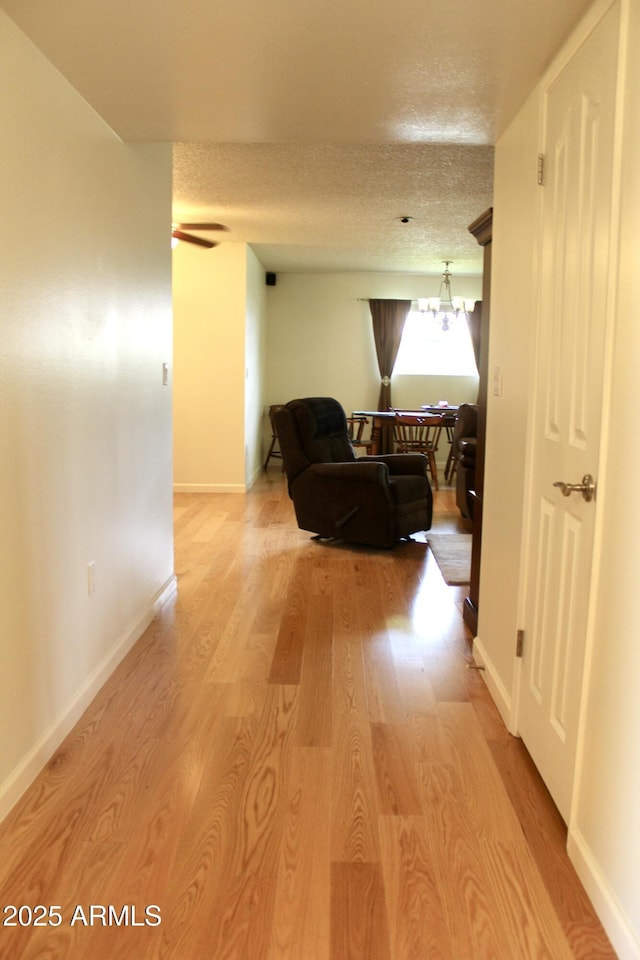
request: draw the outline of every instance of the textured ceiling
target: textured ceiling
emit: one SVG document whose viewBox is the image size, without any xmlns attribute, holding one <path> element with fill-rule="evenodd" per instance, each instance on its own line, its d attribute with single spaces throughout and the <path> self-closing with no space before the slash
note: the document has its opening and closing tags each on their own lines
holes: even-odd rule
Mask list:
<svg viewBox="0 0 640 960">
<path fill-rule="evenodd" d="M 266 268 L 275 271 L 308 270 L 390 270 L 412 272 L 440 272 L 443 258 L 454 260 L 454 273 L 478 273 L 482 253 L 466 227 L 491 204 L 493 148 L 482 146 L 411 144 L 257 144 L 221 145 L 177 144 L 174 149 L 174 207 L 185 221 L 201 220 L 214 210 L 217 219 L 230 227 L 230 233 L 221 236 L 249 240 Z M 408 224 L 400 222 L 403 216 L 413 217 Z"/>
<path fill-rule="evenodd" d="M 303 0 L 234 0 L 233 4 L 209 0 L 0 0 L 4 9 L 124 141 L 175 141 L 175 220 L 220 220 L 231 228 L 224 238 L 252 242 L 268 269 L 378 269 L 439 272 L 443 257 L 454 259 L 457 272 L 479 272 L 482 253 L 465 229 L 491 202 L 491 145 L 516 111 L 575 22 L 592 0 Z M 406 214 L 416 219 L 402 226 L 398 218 Z M 216 254 L 193 248 L 198 255 Z"/>
</svg>

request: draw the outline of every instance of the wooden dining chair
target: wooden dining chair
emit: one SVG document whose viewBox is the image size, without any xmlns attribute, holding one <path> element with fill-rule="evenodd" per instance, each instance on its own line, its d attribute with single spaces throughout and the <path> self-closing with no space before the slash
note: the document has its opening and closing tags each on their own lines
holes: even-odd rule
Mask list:
<svg viewBox="0 0 640 960">
<path fill-rule="evenodd" d="M 274 457 L 275 458 L 282 459 L 282 454 L 280 450 L 274 419 L 274 414 L 283 405 L 271 405 L 268 412 L 272 433 L 269 449 L 263 465 L 263 470 L 266 470 L 268 466 L 270 458 Z M 282 469 L 284 470 L 284 465 Z"/>
<path fill-rule="evenodd" d="M 373 445 L 373 441 L 371 438 L 365 439 L 364 434 L 365 428 L 369 423 L 368 417 L 353 415 L 346 418 L 349 437 L 354 448 L 365 450 L 366 455 L 370 455 Z"/>
<path fill-rule="evenodd" d="M 443 416 L 437 415 L 430 415 L 396 414 L 393 425 L 396 448 L 397 453 L 422 453 L 427 457 L 428 467 L 434 489 L 439 489 L 436 459 L 436 455 L 443 426 Z"/>
</svg>

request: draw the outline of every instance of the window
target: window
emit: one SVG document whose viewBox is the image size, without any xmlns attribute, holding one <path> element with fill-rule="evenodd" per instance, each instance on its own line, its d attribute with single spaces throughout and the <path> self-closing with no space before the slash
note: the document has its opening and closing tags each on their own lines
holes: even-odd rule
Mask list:
<svg viewBox="0 0 640 960">
<path fill-rule="evenodd" d="M 393 374 L 414 375 L 468 376 L 478 376 L 471 339 L 466 321 L 462 318 L 455 319 L 448 330 L 444 331 L 439 321 L 432 318 L 429 314 L 412 309 L 407 318 Z"/>
</svg>

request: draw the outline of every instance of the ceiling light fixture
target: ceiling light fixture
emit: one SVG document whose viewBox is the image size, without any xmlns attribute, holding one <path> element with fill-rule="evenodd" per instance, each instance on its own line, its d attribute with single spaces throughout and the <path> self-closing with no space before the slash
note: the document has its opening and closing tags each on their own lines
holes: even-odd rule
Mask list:
<svg viewBox="0 0 640 960">
<path fill-rule="evenodd" d="M 468 313 L 472 312 L 474 308 L 474 300 L 460 297 L 453 297 L 451 289 L 451 274 L 448 266 L 454 261 L 444 260 L 445 269 L 442 275 L 439 296 L 425 299 L 418 299 L 418 308 L 420 312 L 431 314 L 432 318 L 438 320 L 442 325 L 443 330 L 448 330 L 451 322 L 457 317 L 462 316 L 466 319 Z"/>
</svg>

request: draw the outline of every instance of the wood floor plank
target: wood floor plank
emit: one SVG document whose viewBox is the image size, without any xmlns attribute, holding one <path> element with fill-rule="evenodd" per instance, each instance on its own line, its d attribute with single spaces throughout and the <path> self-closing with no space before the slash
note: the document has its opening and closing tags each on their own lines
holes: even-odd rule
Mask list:
<svg viewBox="0 0 640 960">
<path fill-rule="evenodd" d="M 382 859 L 390 935 L 390 952 L 394 960 L 458 960 L 451 952 L 440 893 L 437 873 L 428 840 L 426 823 L 422 817 L 380 817 Z"/>
<path fill-rule="evenodd" d="M 452 702 L 467 703 L 469 699 L 466 683 L 466 679 L 463 675 L 460 666 L 451 658 L 451 653 L 445 643 L 436 648 L 432 648 L 425 652 L 423 660 L 431 682 L 437 701 L 445 703 Z"/>
<path fill-rule="evenodd" d="M 449 745 L 460 787 L 460 798 L 464 803 L 475 833 L 479 837 L 500 840 L 519 839 L 523 831 L 511 804 L 502 779 L 493 761 L 491 752 L 482 734 L 475 711 L 470 703 L 440 703 L 438 710 Z"/>
<path fill-rule="evenodd" d="M 342 620 L 342 630 L 334 632 L 333 749 L 333 770 L 331 853 L 332 859 L 350 862 L 376 862 L 379 858 L 378 836 L 376 819 L 378 811 L 375 774 L 372 754 L 371 737 L 361 651 L 356 639 L 344 632 L 345 616 Z"/>
<path fill-rule="evenodd" d="M 394 667 L 399 695 L 405 717 L 414 714 L 435 716 L 437 712 L 437 702 L 430 679 L 421 656 L 409 659 L 399 658 L 394 655 Z"/>
<path fill-rule="evenodd" d="M 249 634 L 243 649 L 243 663 L 240 677 L 233 683 L 225 685 L 226 691 L 224 709 L 225 715 L 238 717 L 255 716 L 261 712 L 268 693 L 268 680 L 276 642 L 275 636 L 268 634 Z"/>
<path fill-rule="evenodd" d="M 307 599 L 304 583 L 296 579 L 287 595 L 286 608 L 282 618 L 270 673 L 269 682 L 273 684 L 298 684 L 300 679 L 304 646 L 304 638 L 307 621 Z"/>
<path fill-rule="evenodd" d="M 139 806 L 167 763 L 165 744 L 157 740 L 143 739 L 136 742 L 136 748 L 129 761 L 105 789 L 102 796 L 96 800 L 93 821 L 89 827 L 89 840 L 95 843 L 106 841 L 123 842 L 130 840 L 137 826 Z"/>
<path fill-rule="evenodd" d="M 511 957 L 509 941 L 500 918 L 496 913 L 479 843 L 465 804 L 460 802 L 460 786 L 454 766 L 430 764 L 420 766 L 425 816 L 431 858 L 435 868 L 452 957 L 494 958 Z"/>
<path fill-rule="evenodd" d="M 510 942 L 511 955 L 544 960 L 571 960 L 573 955 L 560 924 L 551 907 L 543 884 L 527 861 L 529 856 L 525 842 L 506 843 L 485 840 L 480 844 L 493 898 Z"/>
<path fill-rule="evenodd" d="M 320 596 L 310 598 L 307 609 L 303 662 L 301 669 L 296 736 L 296 742 L 303 746 L 332 746 L 332 695 L 333 673 L 333 604 L 330 598 Z"/>
<path fill-rule="evenodd" d="M 227 621 L 223 628 L 220 632 L 214 649 L 207 665 L 204 676 L 207 681 L 221 683 L 234 683 L 241 677 L 244 661 L 244 648 L 248 638 L 247 627 L 251 622 L 251 616 L 249 611 L 253 608 L 254 600 L 251 590 L 245 587 L 239 594 Z"/>
<path fill-rule="evenodd" d="M 452 762 L 450 743 L 445 735 L 443 726 L 437 713 L 410 714 L 407 721 L 406 732 L 413 755 L 414 763 L 441 763 L 446 764 Z"/>
<path fill-rule="evenodd" d="M 401 723 L 406 717 L 406 707 L 400 695 L 395 666 L 390 653 L 387 649 L 386 655 L 380 655 L 380 646 L 387 645 L 387 638 L 380 638 L 378 644 L 378 651 L 376 656 L 372 657 L 369 649 L 365 650 L 364 663 L 369 718 L 372 723 Z"/>
<path fill-rule="evenodd" d="M 316 808 L 330 810 L 331 792 L 331 750 L 326 748 L 298 747 L 294 751 L 287 802 L 286 821 L 277 879 L 275 909 L 268 960 L 294 960 L 300 956 L 308 960 L 328 960 L 330 937 L 330 822 L 328 817 L 317 817 Z"/>
<path fill-rule="evenodd" d="M 383 878 L 379 864 L 369 863 L 344 863 L 338 862 L 331 865 L 331 960 L 391 960 L 391 955 Z"/>
<path fill-rule="evenodd" d="M 415 768 L 405 726 L 375 723 L 371 727 L 372 750 L 378 790 L 379 808 L 382 815 L 410 816 L 422 814 L 422 808 Z"/>
<path fill-rule="evenodd" d="M 131 903 L 142 909 L 149 903 L 165 903 L 172 872 L 188 812 L 178 781 L 166 784 L 162 803 L 154 802 L 139 818 L 139 825 L 133 842 L 119 845 L 118 857 L 109 877 L 102 869 L 99 873 L 99 882 L 92 877 L 82 880 L 76 899 L 78 903 Z M 94 845 L 86 852 L 94 858 L 97 850 L 106 844 Z M 175 768 L 171 767 L 172 775 L 175 776 Z"/>
<path fill-rule="evenodd" d="M 262 960 L 268 956 L 270 933 L 273 922 L 276 883 L 275 878 L 250 873 L 229 878 L 226 888 L 218 895 L 217 908 L 220 914 L 205 928 L 201 928 L 197 939 L 188 953 L 174 951 L 167 953 L 163 960 L 200 960 L 204 957 L 211 957 L 217 960 L 245 960 L 250 957 Z"/>
<path fill-rule="evenodd" d="M 289 770 L 293 748 L 298 690 L 293 686 L 272 686 L 256 727 L 255 741 L 237 814 L 237 839 L 230 871 L 239 877 L 247 873 L 273 878 L 277 871 L 286 805 Z"/>
<path fill-rule="evenodd" d="M 211 752 L 209 762 L 202 775 L 196 796 L 181 834 L 165 899 L 159 957 L 190 957 L 204 930 L 219 931 L 222 913 L 218 899 L 227 895 L 236 845 L 240 842 L 237 812 L 240 807 L 254 747 L 255 724 L 252 720 L 224 718 L 217 730 L 217 735 L 211 739 Z"/>
</svg>

